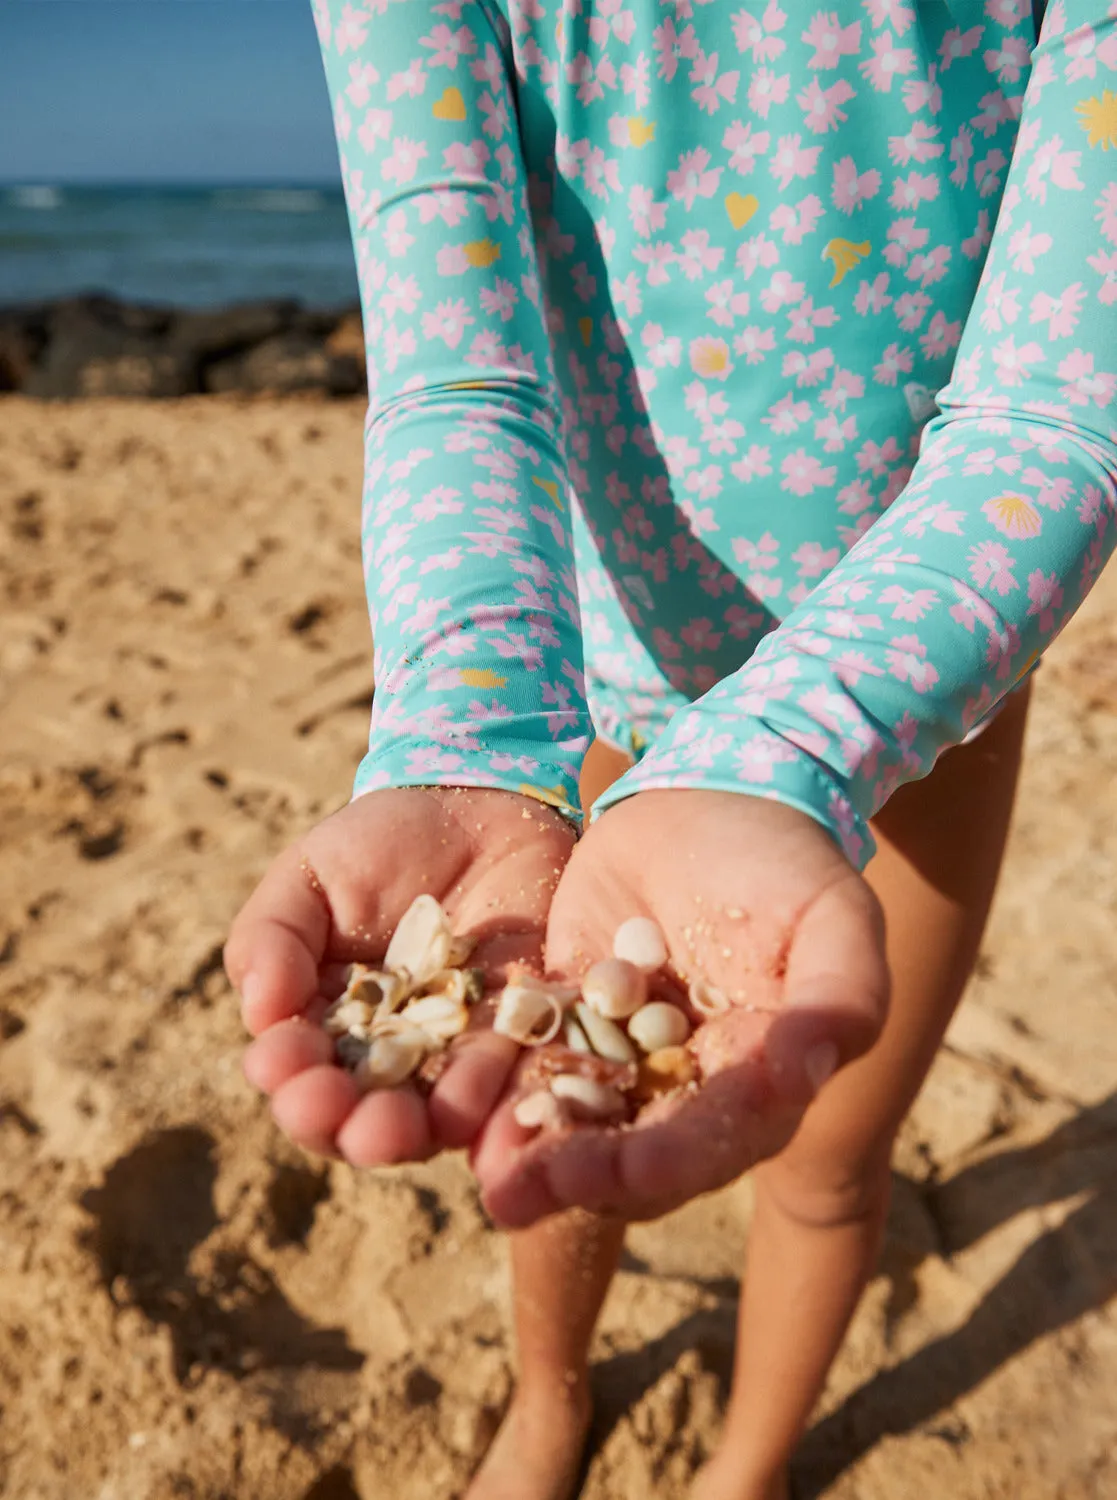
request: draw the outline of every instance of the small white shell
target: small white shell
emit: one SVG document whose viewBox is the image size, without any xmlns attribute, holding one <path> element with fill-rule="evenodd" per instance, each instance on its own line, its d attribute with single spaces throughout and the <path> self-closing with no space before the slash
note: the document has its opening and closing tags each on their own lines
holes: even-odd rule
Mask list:
<svg viewBox="0 0 1117 1500">
<path fill-rule="evenodd" d="M 399 1015 L 398 1020 L 405 1024 L 417 1027 L 437 1042 L 446 1042 L 460 1034 L 468 1026 L 469 1013 L 464 1001 L 445 994 L 432 994 L 411 1001 Z"/>
<path fill-rule="evenodd" d="M 637 1053 L 622 1030 L 612 1021 L 594 1011 L 588 1004 L 580 1003 L 575 1006 L 575 1015 L 592 1048 L 598 1055 L 611 1061 L 624 1064 L 635 1060 Z"/>
<path fill-rule="evenodd" d="M 568 1013 L 563 1019 L 563 1039 L 565 1044 L 570 1050 L 583 1054 L 592 1054 L 593 1049 L 583 1029 L 573 1015 Z"/>
<path fill-rule="evenodd" d="M 560 1099 L 574 1118 L 598 1120 L 623 1117 L 627 1111 L 625 1097 L 615 1088 L 575 1074 L 558 1074 L 550 1080 L 550 1089 L 555 1098 Z"/>
<path fill-rule="evenodd" d="M 384 962 L 386 969 L 405 972 L 415 986 L 421 985 L 448 966 L 454 941 L 446 914 L 437 900 L 432 896 L 425 894 L 417 897 L 402 917 L 389 943 Z"/>
<path fill-rule="evenodd" d="M 401 976 L 382 972 L 360 965 L 355 965 L 351 972 L 344 998 L 378 1008 L 381 1013 L 392 1011 L 404 1000 L 409 992 L 408 985 Z"/>
<path fill-rule="evenodd" d="M 615 1020 L 627 1018 L 645 1003 L 647 991 L 647 982 L 644 973 L 634 965 L 622 959 L 611 958 L 593 964 L 582 979 L 581 988 L 585 1003 L 601 1016 Z"/>
<path fill-rule="evenodd" d="M 729 998 L 719 989 L 700 980 L 691 980 L 688 989 L 688 998 L 694 1009 L 705 1018 L 723 1014 L 731 1008 Z"/>
<path fill-rule="evenodd" d="M 394 1087 L 403 1082 L 415 1071 L 432 1047 L 431 1038 L 416 1028 L 407 1028 L 372 1037 L 365 1056 L 358 1061 L 354 1070 L 355 1081 L 363 1088 L 370 1090 Z"/>
<path fill-rule="evenodd" d="M 545 1089 L 540 1089 L 520 1099 L 513 1109 L 514 1120 L 523 1128 L 528 1129 L 544 1128 L 548 1129 L 559 1128 L 564 1124 L 564 1118 L 562 1108 L 559 1102 L 551 1092 Z"/>
<path fill-rule="evenodd" d="M 468 976 L 462 969 L 448 968 L 439 971 L 427 982 L 422 985 L 422 997 L 443 997 L 454 1002 L 464 1004 L 467 998 L 468 984 Z"/>
<path fill-rule="evenodd" d="M 627 961 L 646 973 L 651 973 L 663 967 L 669 957 L 663 933 L 658 924 L 650 918 L 637 916 L 626 920 L 616 931 L 613 944 L 614 957 Z"/>
<path fill-rule="evenodd" d="M 493 1024 L 493 1031 L 508 1036 L 523 1045 L 538 1046 L 553 1040 L 562 1025 L 563 1009 L 561 1000 L 551 989 L 528 982 L 514 982 L 505 986 L 499 999 Z"/>
<path fill-rule="evenodd" d="M 372 1007 L 363 1001 L 347 999 L 343 995 L 327 1012 L 323 1021 L 323 1028 L 329 1036 L 341 1036 L 354 1027 L 365 1027 L 371 1022 L 373 1014 Z"/>
<path fill-rule="evenodd" d="M 678 1046 L 686 1041 L 691 1031 L 689 1020 L 679 1008 L 668 1003 L 659 1001 L 649 1003 L 633 1014 L 628 1021 L 628 1034 L 645 1053 L 651 1053 L 667 1047 Z"/>
<path fill-rule="evenodd" d="M 467 935 L 452 935 L 450 950 L 447 962 L 449 967 L 454 968 L 464 967 L 476 946 L 477 938 Z"/>
</svg>

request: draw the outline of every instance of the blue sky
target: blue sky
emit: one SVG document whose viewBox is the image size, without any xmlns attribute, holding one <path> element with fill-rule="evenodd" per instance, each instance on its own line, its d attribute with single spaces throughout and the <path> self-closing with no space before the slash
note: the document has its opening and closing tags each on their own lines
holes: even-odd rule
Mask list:
<svg viewBox="0 0 1117 1500">
<path fill-rule="evenodd" d="M 309 0 L 0 0 L 0 183 L 232 181 L 330 182 L 338 179 L 336 152 Z"/>
</svg>

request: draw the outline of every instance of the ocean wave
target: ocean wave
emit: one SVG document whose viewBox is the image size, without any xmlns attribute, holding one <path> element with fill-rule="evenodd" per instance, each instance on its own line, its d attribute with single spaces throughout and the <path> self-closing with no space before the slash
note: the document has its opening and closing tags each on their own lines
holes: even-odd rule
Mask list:
<svg viewBox="0 0 1117 1500">
<path fill-rule="evenodd" d="M 62 206 L 63 194 L 58 187 L 44 185 L 13 186 L 6 191 L 9 203 L 18 208 L 41 210 L 53 210 Z"/>
<path fill-rule="evenodd" d="M 318 212 L 326 206 L 325 195 L 316 189 L 277 189 L 221 189 L 214 192 L 213 201 L 225 207 L 239 208 L 254 212 L 309 213 Z"/>
</svg>

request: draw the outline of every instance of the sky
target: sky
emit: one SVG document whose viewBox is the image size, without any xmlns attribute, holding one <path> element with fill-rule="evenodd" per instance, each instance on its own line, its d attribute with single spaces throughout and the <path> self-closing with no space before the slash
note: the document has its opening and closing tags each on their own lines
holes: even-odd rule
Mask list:
<svg viewBox="0 0 1117 1500">
<path fill-rule="evenodd" d="M 309 0 L 0 0 L 0 183 L 59 184 L 74 182 L 243 182 L 326 183 L 338 181 L 336 149 Z"/>
</svg>

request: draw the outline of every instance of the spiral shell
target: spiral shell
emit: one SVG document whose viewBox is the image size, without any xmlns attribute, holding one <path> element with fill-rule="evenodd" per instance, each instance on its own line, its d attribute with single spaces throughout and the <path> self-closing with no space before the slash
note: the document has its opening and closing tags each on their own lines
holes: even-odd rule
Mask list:
<svg viewBox="0 0 1117 1500">
<path fill-rule="evenodd" d="M 506 985 L 499 999 L 492 1030 L 508 1036 L 525 1046 L 539 1046 L 551 1041 L 557 1035 L 563 1021 L 563 1004 L 553 989 L 545 986 L 543 982 L 518 981 Z"/>
<path fill-rule="evenodd" d="M 691 1005 L 702 1017 L 707 1018 L 723 1014 L 730 1009 L 730 1000 L 722 991 L 700 979 L 691 980 L 688 989 L 688 997 Z"/>
</svg>

